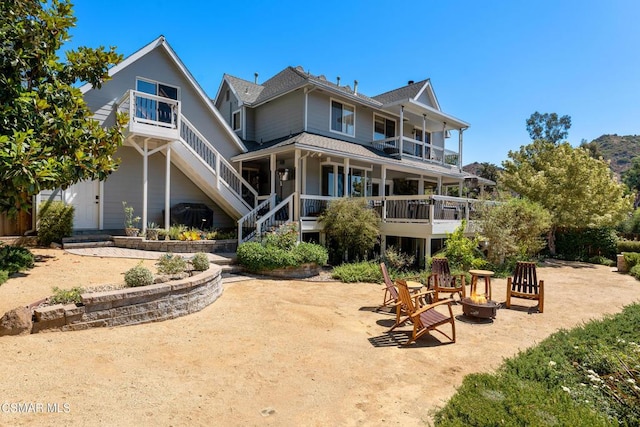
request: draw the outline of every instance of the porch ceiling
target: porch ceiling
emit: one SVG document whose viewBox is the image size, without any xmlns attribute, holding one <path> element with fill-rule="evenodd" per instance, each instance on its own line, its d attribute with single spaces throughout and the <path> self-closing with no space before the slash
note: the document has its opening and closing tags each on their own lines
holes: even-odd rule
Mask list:
<svg viewBox="0 0 640 427">
<path fill-rule="evenodd" d="M 469 128 L 470 124 L 433 108 L 425 104 L 412 99 L 400 100 L 384 105 L 382 109 L 399 116 L 401 107 L 404 106 L 404 115 L 408 118 L 410 122 L 416 124 L 418 127 L 422 125 L 423 114 L 427 116 L 427 130 L 434 131 L 442 131 L 443 123 L 446 123 L 446 130 L 456 130 Z"/>
</svg>

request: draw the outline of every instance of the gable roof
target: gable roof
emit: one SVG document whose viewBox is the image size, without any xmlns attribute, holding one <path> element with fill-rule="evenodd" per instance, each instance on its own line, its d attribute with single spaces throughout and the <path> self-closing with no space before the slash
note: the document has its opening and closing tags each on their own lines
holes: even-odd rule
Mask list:
<svg viewBox="0 0 640 427">
<path fill-rule="evenodd" d="M 159 48 L 164 50 L 175 65 L 184 76 L 210 111 L 218 120 L 230 137 L 242 151 L 246 152 L 247 149 L 241 140 L 224 120 L 222 116 L 205 92 L 174 51 L 170 46 L 163 35 L 161 35 L 150 43 L 129 56 L 119 63 L 109 69 L 109 76 L 112 77 L 119 72 L 154 50 Z M 80 87 L 82 94 L 86 93 L 94 87 L 88 83 Z"/>
<path fill-rule="evenodd" d="M 432 101 L 436 109 L 440 111 L 440 107 L 430 82 L 430 79 L 426 79 L 421 81 L 413 83 L 375 96 L 372 98 L 384 104 L 388 104 L 407 99 L 418 99 L 426 90 L 428 96 Z"/>
</svg>

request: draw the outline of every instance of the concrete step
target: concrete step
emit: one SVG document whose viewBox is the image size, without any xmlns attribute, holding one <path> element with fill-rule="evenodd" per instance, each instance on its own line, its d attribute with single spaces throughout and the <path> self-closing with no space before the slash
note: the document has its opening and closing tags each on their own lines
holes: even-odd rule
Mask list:
<svg viewBox="0 0 640 427">
<path fill-rule="evenodd" d="M 237 257 L 235 253 L 213 253 L 208 255 L 211 262 L 217 265 L 222 266 L 227 265 L 231 265 L 236 263 Z"/>
<path fill-rule="evenodd" d="M 104 247 L 114 247 L 115 245 L 113 241 L 87 241 L 83 242 L 69 242 L 63 243 L 63 248 L 66 249 L 95 248 Z"/>
</svg>

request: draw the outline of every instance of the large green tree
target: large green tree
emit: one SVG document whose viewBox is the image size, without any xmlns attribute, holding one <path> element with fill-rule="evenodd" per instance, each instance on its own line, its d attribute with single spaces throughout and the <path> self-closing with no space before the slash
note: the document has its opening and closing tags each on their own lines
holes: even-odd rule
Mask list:
<svg viewBox="0 0 640 427">
<path fill-rule="evenodd" d="M 65 188 L 81 180 L 105 179 L 119 164 L 112 156 L 122 143 L 121 126 L 125 120 L 123 116 L 118 116 L 115 127 L 104 129 L 94 120 L 77 87 L 78 83 L 86 82 L 98 88 L 108 77 L 108 68 L 122 59 L 114 49 L 81 47 L 67 52 L 65 62 L 56 55 L 69 38 L 69 30 L 75 23 L 71 3 L 66 0 L 8 0 L 0 3 L 0 212 L 15 213 L 30 207 L 31 197 L 44 189 Z"/>
<path fill-rule="evenodd" d="M 545 140 L 555 144 L 567 137 L 569 128 L 571 127 L 571 116 L 565 115 L 560 117 L 555 113 L 546 113 L 542 114 L 536 111 L 526 120 L 526 128 L 532 140 Z"/>
<path fill-rule="evenodd" d="M 555 254 L 555 232 L 558 227 L 575 228 L 600 227 L 616 225 L 626 217 L 631 210 L 632 199 L 624 194 L 624 185 L 616 182 L 607 163 L 591 157 L 587 150 L 572 147 L 567 143 L 554 144 L 544 140 L 536 140 L 531 144 L 521 147 L 519 151 L 510 151 L 508 155 L 510 159 L 503 162 L 504 170 L 501 174 L 500 181 L 505 187 L 541 205 L 551 213 L 551 225 L 548 237 L 548 241 L 551 253 Z"/>
</svg>

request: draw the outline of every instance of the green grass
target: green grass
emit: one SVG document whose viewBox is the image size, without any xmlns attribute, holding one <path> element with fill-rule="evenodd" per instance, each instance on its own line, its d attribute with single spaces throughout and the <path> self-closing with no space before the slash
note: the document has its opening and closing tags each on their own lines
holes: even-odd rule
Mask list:
<svg viewBox="0 0 640 427">
<path fill-rule="evenodd" d="M 583 426 L 640 425 L 640 305 L 634 304 L 625 308 L 622 313 L 597 321 L 593 321 L 572 330 L 557 332 L 536 346 L 504 362 L 495 374 L 474 374 L 466 377 L 457 392 L 444 407 L 437 412 L 434 418 L 436 426 L 491 425 L 560 425 Z"/>
</svg>

